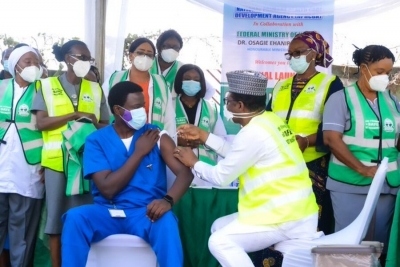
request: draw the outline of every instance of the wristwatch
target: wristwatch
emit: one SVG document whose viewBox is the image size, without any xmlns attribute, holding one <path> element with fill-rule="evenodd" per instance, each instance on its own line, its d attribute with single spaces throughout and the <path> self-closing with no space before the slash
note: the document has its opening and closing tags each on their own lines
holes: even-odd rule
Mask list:
<svg viewBox="0 0 400 267">
<path fill-rule="evenodd" d="M 163 199 L 168 202 L 171 206 L 171 208 L 174 204 L 174 201 L 172 197 L 167 194 L 167 195 L 164 196 Z"/>
</svg>

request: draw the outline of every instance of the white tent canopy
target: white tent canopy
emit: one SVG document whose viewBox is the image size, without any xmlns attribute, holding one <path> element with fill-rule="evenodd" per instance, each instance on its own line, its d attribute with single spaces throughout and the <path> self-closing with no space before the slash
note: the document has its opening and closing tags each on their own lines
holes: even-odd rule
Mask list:
<svg viewBox="0 0 400 267">
<path fill-rule="evenodd" d="M 203 0 L 188 0 L 188 1 L 214 10 L 220 13 L 223 13 L 223 6 L 225 4 L 246 9 L 258 10 L 264 13 L 272 13 L 284 15 L 317 15 L 324 16 L 335 15 L 335 23 L 341 23 L 367 16 L 374 15 L 400 6 L 400 0 L 316 0 L 306 0 L 302 1 L 296 0 L 282 0 L 278 1 L 274 0 Z M 309 6 L 310 2 L 313 6 L 313 8 L 304 8 L 305 6 Z"/>
</svg>

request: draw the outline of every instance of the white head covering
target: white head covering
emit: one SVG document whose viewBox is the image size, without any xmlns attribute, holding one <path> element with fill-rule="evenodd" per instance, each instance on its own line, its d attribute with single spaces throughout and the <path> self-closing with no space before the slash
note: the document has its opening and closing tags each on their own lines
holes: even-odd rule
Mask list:
<svg viewBox="0 0 400 267">
<path fill-rule="evenodd" d="M 23 46 L 13 50 L 9 57 L 8 62 L 9 71 L 11 75 L 15 78 L 15 67 L 20 58 L 25 54 L 29 52 L 32 52 L 36 54 L 37 56 L 37 53 L 34 48 L 33 48 L 29 46 Z"/>
</svg>

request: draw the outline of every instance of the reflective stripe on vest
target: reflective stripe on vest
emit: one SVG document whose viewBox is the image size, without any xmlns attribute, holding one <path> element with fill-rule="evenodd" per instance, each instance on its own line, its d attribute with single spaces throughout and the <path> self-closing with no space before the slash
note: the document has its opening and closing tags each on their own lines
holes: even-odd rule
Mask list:
<svg viewBox="0 0 400 267">
<path fill-rule="evenodd" d="M 14 90 L 14 79 L 8 79 L 0 82 L 0 140 L 3 140 L 11 124 L 14 123 L 18 132 L 19 138 L 23 149 L 26 162 L 31 165 L 39 164 L 41 160 L 43 141 L 41 132 L 37 130 L 36 119 L 36 115 L 32 114 L 30 110 L 37 90 L 36 83 L 31 83 L 18 101 L 15 111 L 13 110 Z M 8 145 L 6 144 L 0 143 L 0 145 Z"/>
<path fill-rule="evenodd" d="M 72 102 L 59 81 L 58 77 L 52 77 L 41 80 L 42 91 L 48 114 L 49 117 L 54 117 L 61 116 L 73 113 L 75 110 Z M 58 171 L 63 171 L 62 152 L 61 148 L 62 138 L 62 132 L 67 129 L 67 124 L 66 124 L 58 128 L 50 131 L 43 131 L 43 140 L 44 142 L 42 156 L 42 166 Z M 78 101 L 77 111 L 82 112 L 91 113 L 95 115 L 98 121 L 100 118 L 100 110 L 102 94 L 102 90 L 99 84 L 82 79 Z"/>
<path fill-rule="evenodd" d="M 156 57 L 150 69 L 150 73 L 153 74 L 157 74 L 163 76 L 165 80 L 167 86 L 174 100 L 176 98 L 176 94 L 174 88 L 174 83 L 177 72 L 179 68 L 184 64 L 179 61 L 175 61 L 170 68 L 165 76 L 164 77 L 163 72 L 159 73 L 159 69 L 158 58 Z"/>
<path fill-rule="evenodd" d="M 317 133 L 319 124 L 321 123 L 325 100 L 331 83 L 335 80 L 335 76 L 319 73 L 310 80 L 294 101 L 291 113 L 288 122 L 287 122 L 290 128 L 296 135 L 306 136 Z M 273 91 L 272 102 L 272 111 L 284 120 L 286 120 L 292 99 L 292 89 L 293 77 L 282 81 L 278 82 Z M 327 153 L 316 152 L 315 147 L 309 147 L 302 153 L 306 163 L 321 157 Z"/>
<path fill-rule="evenodd" d="M 211 103 L 201 98 L 201 106 L 200 117 L 198 121 L 197 126 L 201 129 L 207 132 L 213 133 L 217 122 L 218 116 L 218 112 L 216 107 L 211 105 Z M 203 145 L 199 145 L 198 150 L 199 160 L 207 163 L 211 165 L 216 165 L 218 156 L 217 153 L 212 150 L 207 148 Z M 176 127 L 183 125 L 188 123 L 188 119 L 179 97 L 179 98 L 176 102 Z"/>
<path fill-rule="evenodd" d="M 62 133 L 63 139 L 62 145 L 63 155 L 63 163 L 64 171 L 66 179 L 66 195 L 69 196 L 87 193 L 90 191 L 89 180 L 83 178 L 83 147 L 87 136 L 88 136 L 96 130 L 95 126 L 91 123 L 84 123 L 72 121 L 67 123 L 67 129 Z"/>
<path fill-rule="evenodd" d="M 165 112 L 166 112 L 169 94 L 164 78 L 162 76 L 155 74 L 151 74 L 153 85 L 153 94 L 152 105 L 151 120 L 148 120 L 148 124 L 149 123 L 156 125 L 162 129 L 164 129 Z M 128 76 L 129 70 L 124 71 L 118 71 L 114 72 L 110 79 L 110 88 L 116 84 L 120 82 L 128 80 Z M 110 118 L 110 123 L 114 122 L 114 117 Z"/>
<path fill-rule="evenodd" d="M 297 144 L 295 137 L 287 125 L 276 115 L 271 112 L 266 112 L 261 115 L 254 117 L 246 127 L 255 127 L 255 134 L 270 136 L 275 143 L 279 144 L 280 154 L 277 158 L 272 159 L 268 165 L 262 166 L 255 164 L 239 177 L 240 186 L 239 189 L 239 219 L 242 223 L 260 225 L 266 225 L 275 224 L 302 219 L 317 212 L 318 208 L 310 179 L 308 170 L 304 161 L 303 156 Z"/>
<path fill-rule="evenodd" d="M 398 153 L 396 141 L 396 135 L 400 125 L 400 114 L 397 110 L 396 104 L 390 96 L 388 91 L 377 93 L 378 104 L 381 120 L 377 116 L 357 86 L 355 85 L 344 89 L 346 100 L 350 113 L 351 128 L 343 133 L 343 141 L 347 146 L 351 153 L 366 166 L 376 166 L 383 157 L 389 157 L 389 162 L 387 176 L 387 181 L 390 186 L 396 187 L 400 185 L 400 174 L 398 170 Z M 350 184 L 363 186 L 371 184 L 372 179 L 361 175 L 341 162 L 332 154 L 329 166 L 329 176 L 333 179 L 342 182 Z M 381 150 L 379 148 L 381 142 Z"/>
</svg>

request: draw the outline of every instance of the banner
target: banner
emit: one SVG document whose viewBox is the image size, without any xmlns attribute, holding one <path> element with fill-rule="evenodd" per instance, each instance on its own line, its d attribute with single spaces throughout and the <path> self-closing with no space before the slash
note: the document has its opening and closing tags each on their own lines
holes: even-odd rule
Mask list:
<svg viewBox="0 0 400 267">
<path fill-rule="evenodd" d="M 284 54 L 288 52 L 288 47 L 291 41 L 296 34 L 306 31 L 316 31 L 320 33 L 332 48 L 333 38 L 333 25 L 334 21 L 333 16 L 327 16 L 311 15 L 307 16 L 281 15 L 269 13 L 263 13 L 257 9 L 253 10 L 224 5 L 223 53 L 222 58 L 221 101 L 221 116 L 223 109 L 224 99 L 227 89 L 226 73 L 230 71 L 239 70 L 252 70 L 262 72 L 268 79 L 267 100 L 268 102 L 273 87 L 279 80 L 291 77 L 295 74 L 290 68 L 289 63 L 285 58 Z M 228 134 L 236 134 L 241 126 L 226 121 L 224 117 L 224 121 Z M 305 9 L 319 10 L 314 4 L 305 2 L 310 7 L 304 6 Z M 317 67 L 319 72 L 330 72 L 330 69 L 321 68 Z"/>
</svg>

